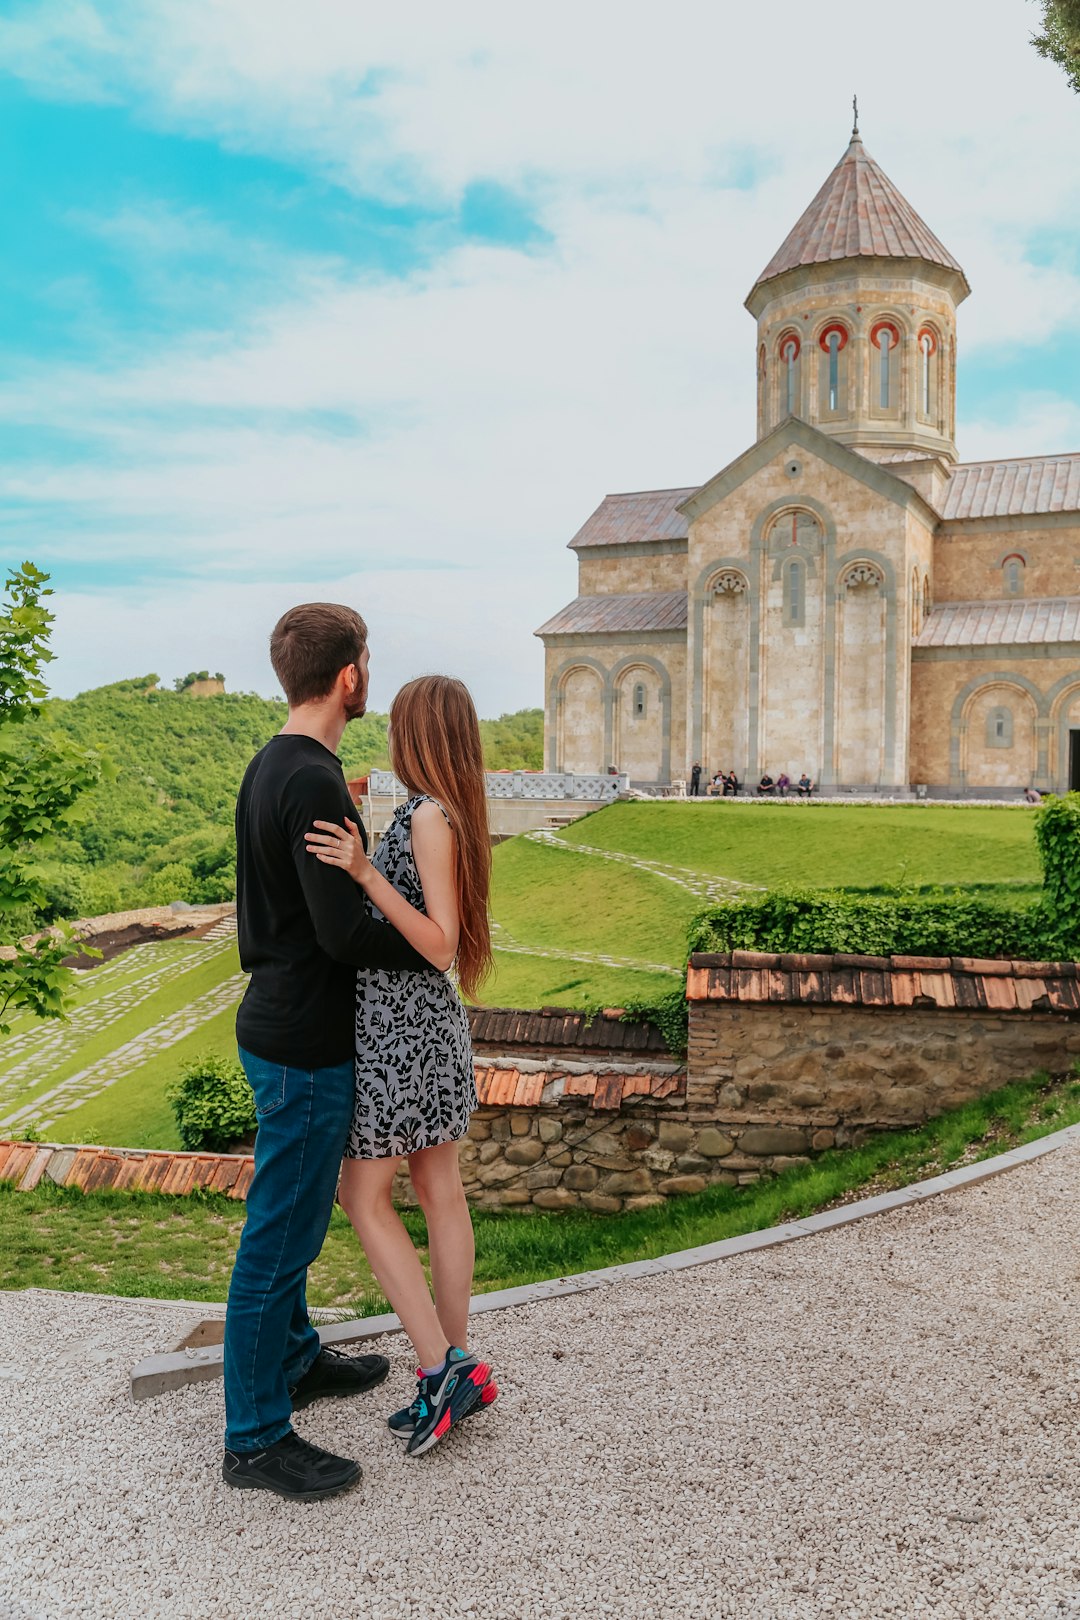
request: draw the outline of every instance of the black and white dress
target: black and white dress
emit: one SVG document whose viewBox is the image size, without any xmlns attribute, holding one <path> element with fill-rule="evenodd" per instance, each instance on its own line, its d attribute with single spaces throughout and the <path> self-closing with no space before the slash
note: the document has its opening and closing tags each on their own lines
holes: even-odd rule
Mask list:
<svg viewBox="0 0 1080 1620">
<path fill-rule="evenodd" d="M 450 976 L 433 968 L 426 971 L 371 969 L 358 973 L 356 1028 L 356 1094 L 353 1119 L 345 1152 L 347 1158 L 374 1159 L 400 1156 L 464 1137 L 477 1100 L 468 1016 Z M 411 822 L 416 807 L 430 796 L 417 794 L 398 808 L 372 859 L 372 864 L 413 907 L 425 912 L 423 889 L 412 853 Z M 384 916 L 373 906 L 374 917 Z"/>
</svg>

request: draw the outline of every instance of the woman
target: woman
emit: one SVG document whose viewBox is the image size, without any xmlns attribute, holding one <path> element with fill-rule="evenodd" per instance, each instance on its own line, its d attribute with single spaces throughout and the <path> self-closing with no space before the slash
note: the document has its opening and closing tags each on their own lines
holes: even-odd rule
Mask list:
<svg viewBox="0 0 1080 1620">
<path fill-rule="evenodd" d="M 472 1223 L 458 1167 L 458 1146 L 477 1102 L 468 1019 L 448 972 L 456 960 L 461 989 L 472 997 L 492 965 L 488 905 L 491 859 L 479 724 L 470 695 L 461 681 L 429 675 L 405 685 L 391 704 L 389 742 L 392 766 L 411 796 L 398 810 L 370 862 L 355 826 L 318 821 L 307 843 L 319 860 L 345 868 L 364 891 L 376 916 L 391 923 L 433 966 L 429 973 L 378 969 L 358 975 L 356 1103 L 338 1194 L 381 1286 L 410 1337 L 419 1363 L 416 1397 L 387 1421 L 412 1456 L 430 1449 L 465 1414 L 497 1397 L 490 1367 L 466 1348 L 474 1259 Z M 434 1302 L 412 1242 L 391 1201 L 393 1178 L 404 1157 L 427 1224 Z"/>
</svg>

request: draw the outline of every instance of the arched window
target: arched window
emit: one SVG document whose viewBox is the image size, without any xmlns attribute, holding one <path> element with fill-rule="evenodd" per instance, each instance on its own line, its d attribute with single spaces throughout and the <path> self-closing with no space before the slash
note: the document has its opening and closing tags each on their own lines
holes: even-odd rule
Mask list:
<svg viewBox="0 0 1080 1620">
<path fill-rule="evenodd" d="M 877 351 L 876 369 L 877 375 L 877 395 L 878 405 L 881 410 L 893 410 L 899 403 L 899 367 L 895 352 L 899 349 L 900 333 L 895 324 L 888 321 L 882 321 L 873 326 L 870 333 L 872 348 Z"/>
<path fill-rule="evenodd" d="M 832 323 L 822 331 L 819 341 L 823 355 L 820 392 L 823 414 L 840 415 L 846 412 L 846 358 L 844 354 L 849 335 L 846 328 L 840 323 Z"/>
<path fill-rule="evenodd" d="M 806 575 L 805 564 L 800 559 L 792 559 L 785 564 L 783 583 L 784 623 L 789 626 L 801 626 L 805 621 L 805 581 Z"/>
<path fill-rule="evenodd" d="M 1024 592 L 1024 573 L 1025 565 L 1024 560 L 1018 553 L 1005 558 L 1002 566 L 1003 572 L 1005 593 L 1009 596 L 1021 596 Z"/>
<path fill-rule="evenodd" d="M 911 634 L 913 639 L 919 635 L 922 625 L 921 606 L 922 608 L 921 593 L 919 589 L 918 571 L 916 568 L 912 573 L 911 588 Z"/>
<path fill-rule="evenodd" d="M 800 400 L 800 370 L 799 363 L 801 348 L 800 338 L 797 334 L 789 332 L 781 338 L 778 350 L 781 364 L 781 396 L 782 414 L 797 414 Z"/>
<path fill-rule="evenodd" d="M 1005 706 L 997 706 L 990 709 L 987 714 L 986 745 L 991 748 L 1003 749 L 1013 747 L 1013 717 L 1011 709 Z"/>
<path fill-rule="evenodd" d="M 635 716 L 644 717 L 646 710 L 646 689 L 644 683 L 638 683 L 634 685 L 633 694 L 633 709 Z"/>
<path fill-rule="evenodd" d="M 918 334 L 919 366 L 919 414 L 929 422 L 935 417 L 935 405 L 937 390 L 937 359 L 939 344 L 936 332 L 931 327 L 922 327 Z"/>
<path fill-rule="evenodd" d="M 932 604 L 929 575 L 924 575 L 922 584 L 923 604 L 923 624 L 930 615 Z"/>
</svg>

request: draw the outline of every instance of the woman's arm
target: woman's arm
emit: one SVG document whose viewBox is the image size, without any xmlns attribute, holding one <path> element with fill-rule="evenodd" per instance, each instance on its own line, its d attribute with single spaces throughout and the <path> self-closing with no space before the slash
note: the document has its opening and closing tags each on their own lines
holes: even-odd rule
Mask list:
<svg viewBox="0 0 1080 1620">
<path fill-rule="evenodd" d="M 443 972 L 450 967 L 456 954 L 459 935 L 459 920 L 453 873 L 453 835 L 438 805 L 425 801 L 413 812 L 411 832 L 413 853 L 424 894 L 427 915 L 418 911 L 370 864 L 354 823 L 347 821 L 344 829 L 334 823 L 315 821 L 317 831 L 306 834 L 309 849 L 322 863 L 339 866 L 348 872 L 393 927 L 431 964 Z"/>
</svg>

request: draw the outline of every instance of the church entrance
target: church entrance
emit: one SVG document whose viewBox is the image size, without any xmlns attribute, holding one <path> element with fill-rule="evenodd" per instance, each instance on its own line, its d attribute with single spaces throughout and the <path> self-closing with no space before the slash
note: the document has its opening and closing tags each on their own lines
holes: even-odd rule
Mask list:
<svg viewBox="0 0 1080 1620">
<path fill-rule="evenodd" d="M 1069 733 L 1069 791 L 1080 791 L 1080 729 L 1071 729 Z"/>
</svg>

